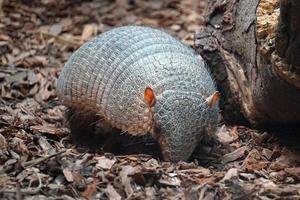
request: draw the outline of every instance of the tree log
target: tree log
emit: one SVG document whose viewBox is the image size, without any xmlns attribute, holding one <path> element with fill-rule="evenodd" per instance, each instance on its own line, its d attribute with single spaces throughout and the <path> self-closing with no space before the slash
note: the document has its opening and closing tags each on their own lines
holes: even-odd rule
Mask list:
<svg viewBox="0 0 300 200">
<path fill-rule="evenodd" d="M 195 47 L 206 61 L 216 81 L 218 88 L 221 93 L 221 99 L 220 104 L 224 120 L 229 123 L 248 124 L 258 127 L 265 128 L 296 125 L 300 123 L 300 0 L 252 0 L 229 0 L 225 1 L 217 0 L 209 0 L 206 12 L 206 23 L 195 36 Z"/>
</svg>

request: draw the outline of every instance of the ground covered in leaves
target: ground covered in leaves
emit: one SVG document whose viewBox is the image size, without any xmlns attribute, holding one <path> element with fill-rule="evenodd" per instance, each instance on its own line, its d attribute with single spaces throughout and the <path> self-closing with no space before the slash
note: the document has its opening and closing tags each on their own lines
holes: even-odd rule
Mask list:
<svg viewBox="0 0 300 200">
<path fill-rule="evenodd" d="M 244 127 L 230 127 L 220 126 L 217 136 L 219 142 L 210 148 L 202 149 L 191 162 L 168 163 L 144 154 L 134 155 L 123 155 L 83 153 L 74 148 L 69 137 L 69 131 L 64 122 L 63 113 L 65 108 L 61 106 L 56 96 L 55 87 L 58 75 L 63 65 L 75 49 L 95 35 L 120 25 L 131 24 L 149 25 L 163 28 L 173 35 L 178 37 L 188 45 L 193 46 L 193 35 L 203 23 L 202 10 L 206 6 L 204 2 L 195 0 L 167 0 L 163 1 L 121 0 L 112 1 L 108 0 L 96 1 L 65 0 L 17 1 L 5 1 L 0 7 L 0 64 L 0 199 L 7 199 L 154 199 L 300 199 L 300 163 L 299 152 L 283 144 L 275 137 L 270 134 L 248 129 Z"/>
</svg>

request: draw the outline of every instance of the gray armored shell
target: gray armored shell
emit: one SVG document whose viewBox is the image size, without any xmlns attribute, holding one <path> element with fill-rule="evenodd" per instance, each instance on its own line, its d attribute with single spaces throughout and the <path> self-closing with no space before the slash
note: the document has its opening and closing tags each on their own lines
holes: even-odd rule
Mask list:
<svg viewBox="0 0 300 200">
<path fill-rule="evenodd" d="M 153 131 L 154 121 L 154 115 L 160 111 L 151 109 L 144 99 L 144 92 L 146 87 L 151 87 L 158 98 L 161 94 L 171 95 L 175 94 L 179 99 L 184 99 L 188 96 L 196 96 L 201 99 L 201 102 L 215 91 L 215 87 L 212 79 L 201 57 L 195 54 L 193 50 L 187 47 L 175 38 L 164 32 L 153 28 L 137 26 L 127 26 L 116 28 L 102 34 L 90 40 L 81 47 L 73 54 L 65 65 L 60 75 L 58 82 L 58 92 L 65 105 L 74 108 L 91 110 L 103 117 L 113 126 L 134 135 L 141 135 Z M 189 116 L 193 117 L 195 113 L 186 113 L 185 117 Z M 205 114 L 208 110 L 205 107 L 201 112 Z M 196 105 L 185 105 L 191 108 Z M 174 105 L 176 105 L 176 98 L 174 98 Z M 194 117 L 201 118 L 201 114 Z M 198 120 L 196 119 L 186 119 L 189 120 Z"/>
</svg>

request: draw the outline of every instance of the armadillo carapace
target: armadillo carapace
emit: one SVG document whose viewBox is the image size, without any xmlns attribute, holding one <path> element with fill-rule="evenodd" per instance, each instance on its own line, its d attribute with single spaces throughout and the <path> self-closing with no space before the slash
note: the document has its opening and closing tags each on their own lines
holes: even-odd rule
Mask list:
<svg viewBox="0 0 300 200">
<path fill-rule="evenodd" d="M 172 161 L 187 160 L 199 142 L 205 137 L 214 133 L 217 125 L 218 107 L 216 103 L 219 95 L 216 91 L 215 86 L 202 58 L 191 49 L 175 38 L 164 32 L 154 28 L 138 26 L 123 26 L 103 33 L 87 42 L 72 55 L 65 65 L 60 75 L 57 88 L 60 97 L 68 108 L 78 113 L 89 113 L 88 116 L 77 117 L 78 124 L 88 127 L 88 122 L 84 124 L 84 119 L 100 116 L 104 122 L 133 136 L 141 136 L 145 134 L 150 134 L 158 141 L 163 159 Z M 85 130 L 81 134 L 85 134 Z M 84 130 L 84 127 L 79 128 Z"/>
</svg>

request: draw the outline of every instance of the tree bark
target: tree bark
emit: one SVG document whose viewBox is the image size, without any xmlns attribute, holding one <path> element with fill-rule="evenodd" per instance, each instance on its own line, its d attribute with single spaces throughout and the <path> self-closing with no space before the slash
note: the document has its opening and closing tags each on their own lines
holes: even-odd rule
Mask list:
<svg viewBox="0 0 300 200">
<path fill-rule="evenodd" d="M 217 83 L 218 88 L 221 93 L 221 99 L 220 104 L 223 115 L 225 121 L 230 123 L 249 124 L 259 127 L 266 128 L 272 127 L 297 125 L 300 121 L 300 0 L 284 0 L 280 1 L 260 0 L 229 0 L 225 1 L 217 0 L 209 0 L 206 12 L 206 23 L 195 36 L 195 46 L 197 50 L 205 59 Z"/>
</svg>

